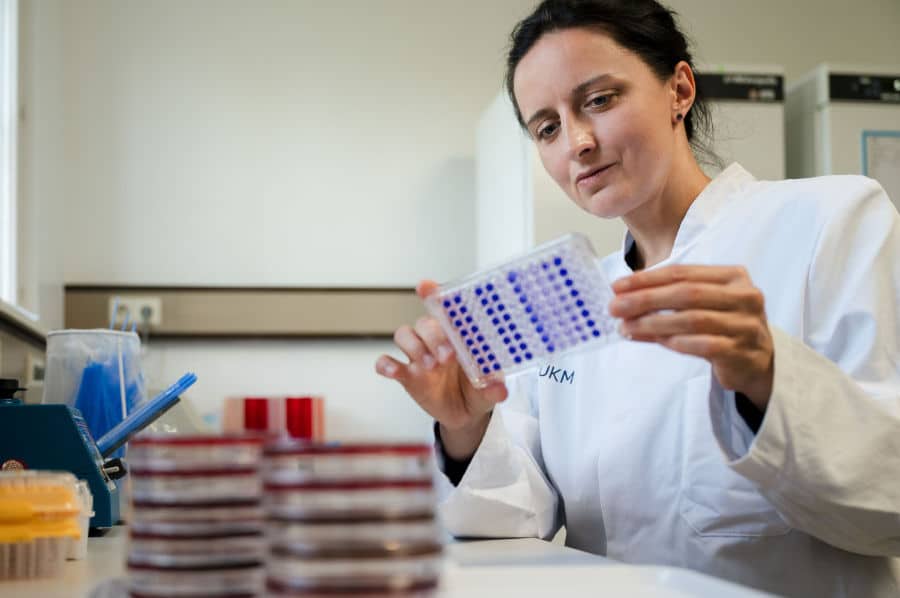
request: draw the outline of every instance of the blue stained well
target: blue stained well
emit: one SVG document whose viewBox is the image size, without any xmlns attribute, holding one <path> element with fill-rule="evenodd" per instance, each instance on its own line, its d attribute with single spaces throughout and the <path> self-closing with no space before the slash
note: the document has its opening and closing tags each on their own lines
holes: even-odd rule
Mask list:
<svg viewBox="0 0 900 598">
<path fill-rule="evenodd" d="M 492 302 L 493 301 L 498 301 L 499 299 L 499 298 L 498 294 L 495 293 L 491 295 Z"/>
<path fill-rule="evenodd" d="M 457 312 L 454 310 L 450 310 L 449 312 L 449 316 L 452 318 L 457 316 Z"/>
<path fill-rule="evenodd" d="M 525 357 L 527 360 L 531 360 L 533 356 L 532 353 L 528 352 L 526 352 L 525 355 Z"/>
<path fill-rule="evenodd" d="M 514 283 L 516 281 L 517 277 L 516 273 L 511 271 L 508 275 L 507 279 L 510 283 Z"/>
<path fill-rule="evenodd" d="M 504 344 L 510 344 L 511 340 L 509 337 L 505 337 L 501 340 L 503 340 Z"/>
<path fill-rule="evenodd" d="M 555 257 L 553 261 L 554 265 L 559 266 L 562 264 L 562 259 L 558 257 Z"/>
<path fill-rule="evenodd" d="M 477 363 L 480 364 L 480 365 L 485 363 L 485 358 L 481 357 L 480 356 L 477 360 Z"/>
<path fill-rule="evenodd" d="M 549 336 L 547 335 L 543 335 L 541 338 L 542 342 L 546 343 L 549 342 Z"/>
<path fill-rule="evenodd" d="M 588 340 L 588 336 L 586 335 L 582 335 L 581 338 L 582 341 L 586 341 Z"/>
<path fill-rule="evenodd" d="M 467 313 L 468 310 L 466 306 L 462 306 L 461 308 L 460 306 L 460 312 L 463 314 Z"/>
<path fill-rule="evenodd" d="M 595 329 L 592 332 L 593 336 L 595 337 L 599 337 L 601 332 Z"/>
<path fill-rule="evenodd" d="M 499 318 L 496 317 L 492 319 L 492 323 L 496 326 L 497 324 L 498 326 L 500 322 Z"/>
<path fill-rule="evenodd" d="M 503 316 L 503 320 L 507 322 L 511 319 L 511 316 L 508 314 L 504 314 Z M 512 324 L 511 323 L 510 327 L 511 329 L 516 325 Z"/>
<path fill-rule="evenodd" d="M 566 269 L 564 268 L 563 268 L 559 270 L 559 274 L 564 277 L 567 276 L 568 273 Z"/>
<path fill-rule="evenodd" d="M 544 327 L 540 325 L 536 327 L 536 330 L 539 334 L 544 332 Z"/>
<path fill-rule="evenodd" d="M 451 306 L 451 302 L 449 300 L 445 300 L 443 303 L 443 305 L 445 308 L 449 308 Z"/>
<path fill-rule="evenodd" d="M 486 367 L 484 367 L 483 366 L 482 371 L 485 374 L 489 374 L 490 372 L 490 368 Z"/>
<path fill-rule="evenodd" d="M 501 367 L 499 363 L 494 363 L 492 369 L 496 371 L 501 369 Z"/>
<path fill-rule="evenodd" d="M 484 306 L 488 304 L 488 300 L 486 299 L 481 299 L 481 304 Z"/>
<path fill-rule="evenodd" d="M 456 321 L 455 319 L 454 325 L 458 327 L 461 327 L 463 324 L 462 320 L 457 319 Z"/>
<path fill-rule="evenodd" d="M 551 344 L 546 346 L 548 347 L 547 348 L 548 352 L 554 352 L 555 349 L 553 345 Z"/>
<path fill-rule="evenodd" d="M 516 330 L 517 327 L 515 323 L 511 323 L 510 325 L 509 323 L 509 329 L 512 331 Z"/>
<path fill-rule="evenodd" d="M 541 265 L 541 267 L 545 270 L 547 270 L 549 268 L 549 264 L 545 262 L 544 261 Z"/>
<path fill-rule="evenodd" d="M 493 315 L 494 313 L 494 309 L 492 308 L 488 308 L 486 311 L 487 315 Z"/>
<path fill-rule="evenodd" d="M 471 330 L 473 333 L 477 333 L 479 331 L 479 327 L 477 326 L 472 326 Z"/>
<path fill-rule="evenodd" d="M 531 316 L 530 321 L 533 323 L 537 323 L 539 319 L 538 318 L 536 315 L 532 315 L 534 316 Z"/>
<path fill-rule="evenodd" d="M 466 342 L 467 346 L 472 346 L 474 343 L 473 339 L 469 338 L 470 339 L 466 339 Z M 474 350 L 472 351 L 478 351 L 476 350 L 478 349 Z"/>
<path fill-rule="evenodd" d="M 519 298 L 520 303 L 524 303 L 523 304 L 527 303 L 527 296 L 523 295 L 522 294 Z"/>
<path fill-rule="evenodd" d="M 584 301 L 580 299 L 579 298 L 576 302 L 576 305 L 579 307 L 583 307 L 584 305 Z"/>
<path fill-rule="evenodd" d="M 460 331 L 460 335 L 463 337 L 465 337 L 468 335 L 468 331 L 464 329 Z"/>
<path fill-rule="evenodd" d="M 582 310 L 581 315 L 585 317 L 587 317 L 591 314 L 590 313 L 589 311 L 585 309 L 586 310 Z"/>
<path fill-rule="evenodd" d="M 492 362 L 496 359 L 494 354 L 490 353 L 492 354 L 489 354 L 487 359 Z"/>
<path fill-rule="evenodd" d="M 521 340 L 522 336 L 521 334 L 517 333 L 514 335 L 514 339 L 518 341 L 519 340 Z"/>
<path fill-rule="evenodd" d="M 525 307 L 525 312 L 530 314 L 533 310 L 533 306 L 529 305 Z"/>
<path fill-rule="evenodd" d="M 514 290 L 515 293 L 520 293 L 522 292 L 522 288 L 520 285 L 516 285 L 513 290 Z"/>
<path fill-rule="evenodd" d="M 516 349 L 514 346 L 510 346 L 509 349 L 510 354 L 514 354 L 516 353 Z"/>
<path fill-rule="evenodd" d="M 475 289 L 475 293 L 478 297 L 479 296 L 483 294 L 483 290 L 479 287 L 476 287 Z"/>
<path fill-rule="evenodd" d="M 484 342 L 484 338 L 482 335 L 478 335 L 476 339 L 478 343 Z"/>
<path fill-rule="evenodd" d="M 498 311 L 502 312 L 506 309 L 503 303 L 499 304 L 497 308 L 498 310 Z"/>
<path fill-rule="evenodd" d="M 472 355 L 476 355 L 475 356 L 479 355 L 480 352 L 478 348 L 473 348 L 471 351 Z M 471 341 L 471 339 L 468 340 Z"/>
<path fill-rule="evenodd" d="M 489 292 L 494 290 L 494 286 L 490 283 L 488 283 L 485 288 Z"/>
<path fill-rule="evenodd" d="M 461 296 L 458 295 L 453 298 L 454 302 L 458 304 L 462 302 Z"/>
<path fill-rule="evenodd" d="M 522 358 L 520 356 L 516 356 L 514 359 L 515 363 L 517 363 L 517 364 L 522 362 Z"/>
<path fill-rule="evenodd" d="M 527 349 L 527 344 L 523 342 L 524 343 L 520 343 L 519 346 L 520 349 L 523 350 Z"/>
<path fill-rule="evenodd" d="M 489 347 L 487 344 L 483 344 L 481 348 L 483 350 L 481 351 L 487 352 L 489 351 Z"/>
<path fill-rule="evenodd" d="M 595 326 L 595 322 L 592 320 L 587 320 L 587 322 L 586 322 L 589 327 L 593 327 Z"/>
<path fill-rule="evenodd" d="M 498 333 L 500 334 L 504 334 L 506 333 L 506 329 L 502 327 L 498 328 Z"/>
<path fill-rule="evenodd" d="M 470 324 L 471 322 L 472 324 L 473 320 L 472 316 L 466 316 L 465 318 L 465 322 Z"/>
<path fill-rule="evenodd" d="M 574 289 L 570 291 L 570 293 L 572 297 L 577 297 L 579 294 L 578 290 Z"/>
<path fill-rule="evenodd" d="M 565 281 L 565 285 L 570 287 L 573 285 L 573 281 L 570 279 L 566 279 Z"/>
</svg>

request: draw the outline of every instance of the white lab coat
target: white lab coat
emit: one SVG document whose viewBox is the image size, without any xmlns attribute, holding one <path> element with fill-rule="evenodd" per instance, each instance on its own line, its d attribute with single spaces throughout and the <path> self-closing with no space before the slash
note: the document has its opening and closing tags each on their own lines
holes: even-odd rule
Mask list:
<svg viewBox="0 0 900 598">
<path fill-rule="evenodd" d="M 764 295 L 775 348 L 775 386 L 761 427 L 755 436 L 735 409 L 734 393 L 720 387 L 705 360 L 675 353 L 653 344 L 624 341 L 561 358 L 509 381 L 510 397 L 495 411 L 483 440 L 458 487 L 440 475 L 442 520 L 454 536 L 550 538 L 565 524 L 568 545 L 625 562 L 686 567 L 772 592 L 795 596 L 898 596 L 900 588 L 889 557 L 900 553 L 900 216 L 876 181 L 855 175 L 772 182 L 758 181 L 734 163 L 697 197 L 682 222 L 670 257 L 655 268 L 675 264 L 743 265 Z M 631 274 L 620 251 L 600 261 L 610 281 Z"/>
</svg>

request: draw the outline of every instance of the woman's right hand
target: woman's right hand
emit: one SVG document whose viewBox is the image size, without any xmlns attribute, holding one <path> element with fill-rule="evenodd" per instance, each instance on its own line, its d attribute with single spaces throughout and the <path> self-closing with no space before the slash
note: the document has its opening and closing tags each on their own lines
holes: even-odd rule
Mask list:
<svg viewBox="0 0 900 598">
<path fill-rule="evenodd" d="M 394 331 L 394 342 L 410 360 L 405 364 L 387 355 L 380 356 L 376 363 L 376 371 L 381 375 L 398 381 L 415 401 L 441 425 L 441 439 L 448 456 L 457 459 L 466 459 L 475 452 L 487 427 L 493 407 L 507 397 L 507 389 L 503 382 L 495 382 L 482 389 L 474 388 L 457 361 L 452 347 L 438 321 L 433 316 L 422 316 L 413 327 L 406 325 Z M 438 289 L 436 282 L 426 280 L 419 283 L 415 291 L 423 300 Z"/>
</svg>

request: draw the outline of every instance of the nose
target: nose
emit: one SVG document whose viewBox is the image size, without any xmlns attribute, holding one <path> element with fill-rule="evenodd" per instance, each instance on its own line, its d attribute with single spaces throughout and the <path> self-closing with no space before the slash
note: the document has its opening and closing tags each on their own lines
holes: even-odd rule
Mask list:
<svg viewBox="0 0 900 598">
<path fill-rule="evenodd" d="M 579 159 L 588 155 L 598 148 L 598 143 L 593 131 L 590 123 L 578 118 L 571 118 L 566 125 L 570 152 L 572 159 Z"/>
</svg>

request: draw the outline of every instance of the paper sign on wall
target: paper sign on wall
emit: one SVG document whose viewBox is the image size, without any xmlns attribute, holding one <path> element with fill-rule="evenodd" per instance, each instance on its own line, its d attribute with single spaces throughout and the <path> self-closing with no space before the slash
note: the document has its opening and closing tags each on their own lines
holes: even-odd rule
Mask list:
<svg viewBox="0 0 900 598">
<path fill-rule="evenodd" d="M 900 209 L 900 131 L 863 131 L 863 174 L 875 179 L 884 187 L 893 203 Z"/>
</svg>

